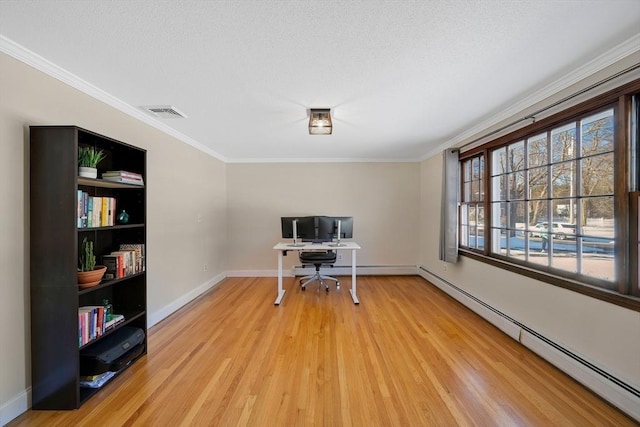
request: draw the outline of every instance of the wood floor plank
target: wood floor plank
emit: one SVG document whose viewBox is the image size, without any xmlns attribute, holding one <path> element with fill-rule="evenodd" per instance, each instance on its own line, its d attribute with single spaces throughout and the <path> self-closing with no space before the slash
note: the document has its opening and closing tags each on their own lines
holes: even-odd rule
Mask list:
<svg viewBox="0 0 640 427">
<path fill-rule="evenodd" d="M 149 330 L 148 354 L 76 411 L 29 411 L 10 423 L 9 427 L 38 426 L 368 426 L 633 426 L 637 423 L 418 276 L 363 276 L 358 278 L 359 306 L 354 305 L 349 294 L 350 277 L 341 277 L 342 288 L 328 293 L 311 284 L 302 292 L 293 278 L 285 281 L 286 296 L 280 306 L 274 306 L 276 278 L 228 278 L 211 291 Z"/>
</svg>

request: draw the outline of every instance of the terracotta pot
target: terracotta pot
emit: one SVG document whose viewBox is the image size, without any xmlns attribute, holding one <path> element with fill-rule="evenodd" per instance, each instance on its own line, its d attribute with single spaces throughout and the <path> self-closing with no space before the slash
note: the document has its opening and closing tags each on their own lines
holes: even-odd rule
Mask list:
<svg viewBox="0 0 640 427">
<path fill-rule="evenodd" d="M 94 286 L 100 283 L 101 280 L 106 271 L 107 266 L 102 266 L 98 265 L 92 271 L 88 271 L 84 272 L 80 271 L 77 271 L 78 283 L 82 288 Z"/>
</svg>

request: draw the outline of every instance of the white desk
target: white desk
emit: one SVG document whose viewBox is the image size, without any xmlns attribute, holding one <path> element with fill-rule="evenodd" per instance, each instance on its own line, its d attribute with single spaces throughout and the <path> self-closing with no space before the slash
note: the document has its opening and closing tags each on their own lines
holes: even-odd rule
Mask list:
<svg viewBox="0 0 640 427">
<path fill-rule="evenodd" d="M 322 250 L 351 250 L 352 256 L 351 266 L 352 268 L 352 282 L 350 291 L 354 304 L 359 304 L 356 292 L 356 250 L 361 248 L 357 243 L 350 241 L 343 241 L 340 246 L 334 246 L 330 243 L 315 244 L 309 243 L 304 243 L 304 246 L 293 246 L 292 243 L 281 242 L 274 246 L 274 250 L 278 251 L 278 293 L 274 304 L 279 305 L 285 293 L 282 283 L 283 283 L 282 267 L 283 259 L 283 253 L 286 251 L 299 251 Z"/>
</svg>

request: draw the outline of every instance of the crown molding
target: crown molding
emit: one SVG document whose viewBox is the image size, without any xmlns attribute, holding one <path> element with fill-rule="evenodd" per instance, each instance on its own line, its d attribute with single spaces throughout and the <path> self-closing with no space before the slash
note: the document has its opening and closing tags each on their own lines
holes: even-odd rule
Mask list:
<svg viewBox="0 0 640 427">
<path fill-rule="evenodd" d="M 29 50 L 0 34 L 0 51 L 58 80 L 116 109 L 159 130 L 164 133 L 177 139 L 225 163 L 228 159 L 208 147 L 168 126 L 139 109 L 126 103 L 51 62 L 39 55 Z"/>
</svg>

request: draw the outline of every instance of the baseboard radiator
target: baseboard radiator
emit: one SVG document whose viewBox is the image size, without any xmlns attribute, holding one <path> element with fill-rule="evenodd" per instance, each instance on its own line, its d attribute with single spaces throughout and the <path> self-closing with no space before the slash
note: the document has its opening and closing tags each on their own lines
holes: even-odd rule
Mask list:
<svg viewBox="0 0 640 427">
<path fill-rule="evenodd" d="M 640 422 L 640 390 L 602 369 L 580 356 L 542 335 L 471 294 L 419 265 L 418 270 L 419 275 L 497 327 L 508 335 L 552 364 L 634 419 Z"/>
</svg>

